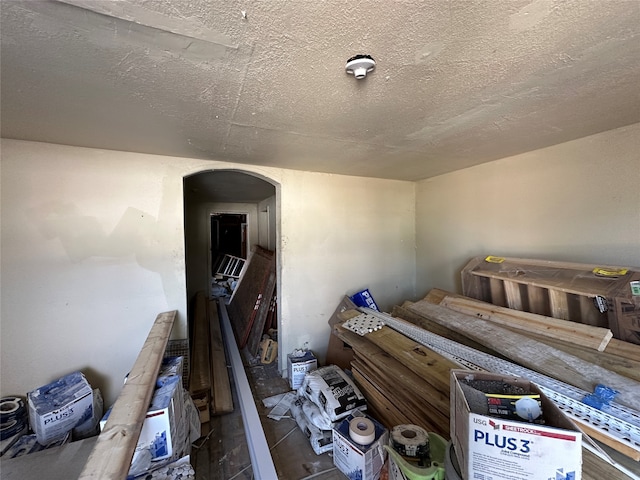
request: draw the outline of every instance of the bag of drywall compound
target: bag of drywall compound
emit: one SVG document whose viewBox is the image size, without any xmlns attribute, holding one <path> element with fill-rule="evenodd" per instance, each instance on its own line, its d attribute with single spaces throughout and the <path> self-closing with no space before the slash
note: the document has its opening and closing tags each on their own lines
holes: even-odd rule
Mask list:
<svg viewBox="0 0 640 480">
<path fill-rule="evenodd" d="M 298 394 L 309 399 L 325 412 L 331 421 L 335 422 L 347 416 L 356 408 L 362 410 L 366 409 L 366 400 L 355 384 L 339 366 L 329 365 L 310 372 L 306 374 L 302 384 L 298 390 Z"/>
<path fill-rule="evenodd" d="M 306 435 L 314 452 L 318 455 L 333 450 L 333 434 L 331 429 L 327 430 L 322 430 L 309 421 L 303 410 L 304 403 L 310 403 L 305 397 L 297 397 L 292 404 L 290 408 L 292 415 L 301 431 Z"/>
</svg>

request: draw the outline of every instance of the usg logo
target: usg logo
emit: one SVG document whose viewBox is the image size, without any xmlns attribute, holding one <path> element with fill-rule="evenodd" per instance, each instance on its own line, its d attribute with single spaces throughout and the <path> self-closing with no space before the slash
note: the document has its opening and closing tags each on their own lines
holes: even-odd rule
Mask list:
<svg viewBox="0 0 640 480">
<path fill-rule="evenodd" d="M 487 433 L 476 429 L 474 432 L 474 442 L 483 443 L 488 446 L 526 454 L 530 452 L 530 440 L 518 439 L 513 437 L 509 437 L 495 433 L 493 434 Z"/>
</svg>

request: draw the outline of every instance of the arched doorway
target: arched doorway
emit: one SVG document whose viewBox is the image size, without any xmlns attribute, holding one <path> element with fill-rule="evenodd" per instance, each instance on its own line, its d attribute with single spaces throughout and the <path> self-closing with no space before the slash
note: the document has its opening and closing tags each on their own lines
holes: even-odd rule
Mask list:
<svg viewBox="0 0 640 480">
<path fill-rule="evenodd" d="M 250 173 L 234 170 L 208 170 L 185 177 L 183 182 L 184 202 L 185 261 L 186 267 L 187 301 L 199 290 L 210 291 L 212 272 L 219 254 L 229 253 L 244 258 L 254 245 L 258 245 L 269 250 L 276 250 L 276 227 L 277 223 L 276 194 L 276 186 L 262 178 Z"/>
</svg>

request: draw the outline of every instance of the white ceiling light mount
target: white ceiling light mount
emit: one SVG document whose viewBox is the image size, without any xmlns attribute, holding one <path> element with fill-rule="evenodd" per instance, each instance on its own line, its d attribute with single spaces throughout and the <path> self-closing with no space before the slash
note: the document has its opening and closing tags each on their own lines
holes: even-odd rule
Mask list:
<svg viewBox="0 0 640 480">
<path fill-rule="evenodd" d="M 375 69 L 376 62 L 371 56 L 367 55 L 357 55 L 352 57 L 347 61 L 345 69 L 347 74 L 352 74 L 356 79 L 360 80 L 365 78 L 367 74 Z"/>
</svg>

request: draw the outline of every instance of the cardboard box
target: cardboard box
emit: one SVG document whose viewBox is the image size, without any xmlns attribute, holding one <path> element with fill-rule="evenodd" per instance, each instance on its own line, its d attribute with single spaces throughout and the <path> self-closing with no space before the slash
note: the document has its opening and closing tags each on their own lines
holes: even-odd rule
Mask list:
<svg viewBox="0 0 640 480">
<path fill-rule="evenodd" d="M 145 418 L 136 448 L 136 455 L 145 450 L 150 450 L 152 462 L 170 458 L 174 453 L 177 431 L 184 418 L 184 400 L 181 376 L 157 377 L 162 386 L 156 389 Z M 104 428 L 111 412 L 110 408 L 100 422 L 101 430 Z"/>
<path fill-rule="evenodd" d="M 389 432 L 384 426 L 369 416 L 363 416 L 373 423 L 375 431 L 375 440 L 370 445 L 362 445 L 353 441 L 350 437 L 349 431 L 351 419 L 357 418 L 350 414 L 333 429 L 333 460 L 336 467 L 351 480 L 378 480 L 387 455 L 384 445 L 389 443 Z"/>
<path fill-rule="evenodd" d="M 358 292 L 350 297 L 354 304 L 360 307 L 365 307 L 370 308 L 374 310 L 379 311 L 379 309 L 373 297 L 368 289 L 365 289 L 359 292 Z"/>
<path fill-rule="evenodd" d="M 72 429 L 88 420 L 93 415 L 93 390 L 81 372 L 74 372 L 28 393 L 29 423 L 40 444 L 46 445 L 64 438 Z"/>
<path fill-rule="evenodd" d="M 482 372 L 463 370 L 451 370 L 451 438 L 462 473 L 462 477 L 468 479 L 517 480 L 580 480 L 582 471 L 582 434 L 572 421 L 566 417 L 554 403 L 541 393 L 538 387 L 526 379 Z M 459 381 L 467 377 L 479 380 L 495 380 L 521 386 L 540 396 L 545 425 L 510 420 L 472 413 Z"/>
<path fill-rule="evenodd" d="M 287 369 L 290 386 L 293 390 L 297 390 L 302 383 L 307 372 L 317 369 L 317 359 L 311 351 L 305 351 L 302 355 L 288 354 L 287 359 Z"/>
</svg>

